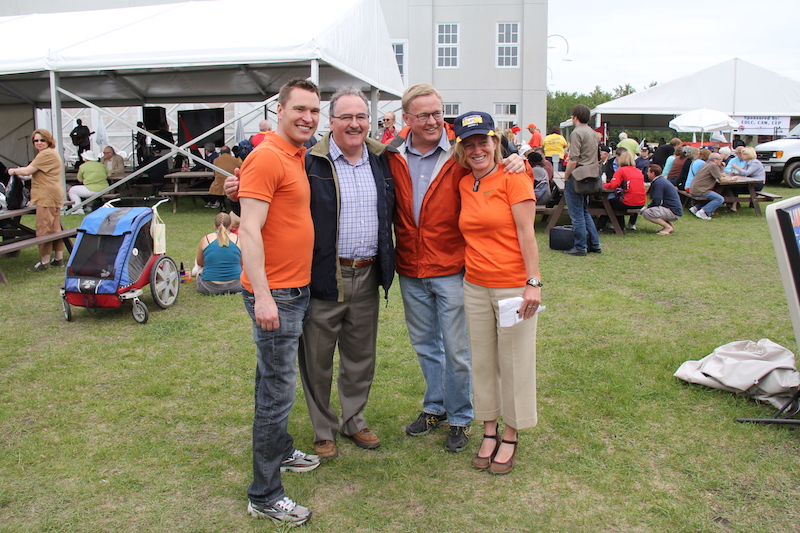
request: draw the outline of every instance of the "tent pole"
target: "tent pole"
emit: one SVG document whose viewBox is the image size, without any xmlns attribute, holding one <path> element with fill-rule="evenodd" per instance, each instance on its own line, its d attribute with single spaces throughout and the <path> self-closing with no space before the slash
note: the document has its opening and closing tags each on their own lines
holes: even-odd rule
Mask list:
<svg viewBox="0 0 800 533">
<path fill-rule="evenodd" d="M 62 135 L 61 104 L 61 97 L 58 90 L 60 82 L 60 77 L 57 72 L 53 70 L 49 71 L 50 85 L 51 111 L 51 129 L 56 145 L 56 152 L 63 158 L 64 145 Z M 67 194 L 66 171 L 66 166 L 62 164 L 62 184 L 64 192 L 64 201 L 68 200 Z"/>
<path fill-rule="evenodd" d="M 311 62 L 310 74 L 309 79 L 316 84 L 319 85 L 319 59 L 312 59 Z"/>
</svg>

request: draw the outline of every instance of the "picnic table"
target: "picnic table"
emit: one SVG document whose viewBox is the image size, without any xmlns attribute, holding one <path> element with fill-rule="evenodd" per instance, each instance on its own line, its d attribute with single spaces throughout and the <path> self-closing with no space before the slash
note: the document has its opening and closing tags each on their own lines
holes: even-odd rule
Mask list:
<svg viewBox="0 0 800 533">
<path fill-rule="evenodd" d="M 619 223 L 616 216 L 637 213 L 639 213 L 640 209 L 631 209 L 623 211 L 615 211 L 609 201 L 609 195 L 615 191 L 605 189 L 590 198 L 600 202 L 600 206 L 590 204 L 588 210 L 591 215 L 607 215 L 617 235 L 625 235 L 624 229 Z M 545 230 L 545 234 L 549 235 L 550 231 L 557 223 L 560 216 L 568 211 L 564 193 L 565 179 L 554 177 L 553 181 L 556 186 L 560 199 L 552 211 L 551 215 Z"/>
<path fill-rule="evenodd" d="M 205 182 L 209 179 L 214 179 L 214 171 L 182 171 L 170 173 L 165 175 L 165 179 L 169 179 L 172 187 L 172 191 L 161 191 L 160 196 L 168 197 L 172 199 L 173 214 L 177 212 L 178 198 L 185 196 L 189 196 L 193 197 L 209 195 L 207 186 L 201 189 L 194 189 L 197 185 Z"/>
<path fill-rule="evenodd" d="M 16 257 L 22 249 L 62 239 L 68 252 L 72 252 L 72 240 L 77 234 L 77 228 L 63 230 L 37 238 L 35 229 L 25 225 L 20 221 L 23 215 L 35 214 L 36 206 L 29 206 L 21 209 L 0 211 L 0 233 L 3 239 L 0 243 L 0 257 Z M 8 280 L 0 267 L 0 283 L 8 285 Z"/>
<path fill-rule="evenodd" d="M 755 186 L 763 182 L 757 179 L 744 177 L 741 177 L 730 181 L 718 182 L 717 188 L 723 197 L 723 203 L 737 209 L 740 203 L 753 205 L 752 206 L 757 216 L 764 216 L 759 203 L 781 200 L 782 196 L 763 191 L 756 191 Z M 684 190 L 679 190 L 680 195 L 684 198 L 684 207 L 688 207 L 690 200 L 706 200 L 706 197 L 697 197 L 692 195 Z M 738 192 L 734 189 L 747 187 L 747 193 Z"/>
</svg>

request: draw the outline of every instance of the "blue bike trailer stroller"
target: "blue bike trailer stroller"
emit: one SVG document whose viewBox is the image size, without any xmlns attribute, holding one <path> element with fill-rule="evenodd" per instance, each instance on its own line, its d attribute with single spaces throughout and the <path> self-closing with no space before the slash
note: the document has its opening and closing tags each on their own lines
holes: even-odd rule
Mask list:
<svg viewBox="0 0 800 533">
<path fill-rule="evenodd" d="M 71 306 L 82 306 L 93 312 L 100 308 L 120 307 L 125 300 L 132 300 L 132 314 L 137 323 L 146 323 L 149 317 L 148 307 L 139 298 L 143 293 L 143 287 L 149 283 L 152 296 L 158 306 L 165 309 L 173 305 L 177 298 L 180 284 L 179 271 L 174 261 L 163 253 L 154 253 L 154 241 L 151 231 L 155 218 L 160 222 L 156 209 L 165 199 L 150 207 L 116 207 L 110 202 L 87 215 L 80 226 L 74 248 L 67 266 L 64 286 L 61 290 L 64 315 L 67 322 L 72 320 Z"/>
</svg>

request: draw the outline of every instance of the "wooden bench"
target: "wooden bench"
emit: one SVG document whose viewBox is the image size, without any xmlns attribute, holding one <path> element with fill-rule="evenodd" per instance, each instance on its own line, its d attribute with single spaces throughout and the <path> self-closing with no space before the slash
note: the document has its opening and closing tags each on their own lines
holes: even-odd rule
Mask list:
<svg viewBox="0 0 800 533">
<path fill-rule="evenodd" d="M 723 204 L 729 205 L 740 204 L 752 204 L 758 216 L 762 215 L 759 204 L 765 202 L 771 202 L 782 199 L 782 196 L 764 191 L 756 191 L 756 195 L 753 199 L 749 194 L 745 195 L 723 195 Z M 690 202 L 695 201 L 706 201 L 709 199 L 703 196 L 701 197 L 692 195 L 684 190 L 677 191 L 682 198 L 683 207 L 686 208 L 690 207 Z"/>
<path fill-rule="evenodd" d="M 0 243 L 0 257 L 10 253 L 17 252 L 26 248 L 54 241 L 63 240 L 68 252 L 72 252 L 72 244 L 71 239 L 77 236 L 78 228 L 73 228 L 38 237 L 22 238 L 4 244 Z M 0 283 L 4 284 L 8 284 L 8 279 L 0 268 Z"/>
</svg>

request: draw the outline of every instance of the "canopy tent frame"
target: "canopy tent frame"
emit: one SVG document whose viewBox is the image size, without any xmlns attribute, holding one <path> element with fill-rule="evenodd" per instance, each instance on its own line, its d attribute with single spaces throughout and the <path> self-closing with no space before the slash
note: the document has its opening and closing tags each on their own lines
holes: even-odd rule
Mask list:
<svg viewBox="0 0 800 533">
<path fill-rule="evenodd" d="M 263 17 L 292 19 L 297 6 L 275 2 L 253 4 L 238 0 L 210 0 L 206 1 L 73 12 L 0 17 L 0 68 L 0 113 L 5 108 L 19 114 L 29 105 L 32 118 L 38 109 L 52 109 L 51 126 L 61 154 L 65 146 L 60 117 L 62 109 L 85 106 L 88 100 L 99 108 L 173 103 L 258 102 L 270 98 L 285 82 L 294 77 L 309 78 L 319 85 L 323 101 L 339 87 L 353 85 L 362 89 L 370 100 L 400 98 L 405 88 L 397 65 L 379 0 L 308 0 L 304 7 L 308 13 L 303 32 L 296 32 L 290 24 L 280 25 L 264 34 Z M 197 33 L 212 13 L 230 13 L 246 9 L 249 15 L 237 23 L 235 39 L 223 34 L 212 40 Z M 4 136 L 4 159 L 21 159 L 25 152 L 16 135 Z M 41 36 L 22 49 L 13 44 L 26 41 L 31 27 L 39 28 Z M 162 27 L 175 19 L 182 23 L 170 26 L 170 39 L 164 39 Z M 373 128 L 377 128 L 378 118 L 373 111 Z M 364 30 L 352 32 L 354 26 Z"/>
</svg>

